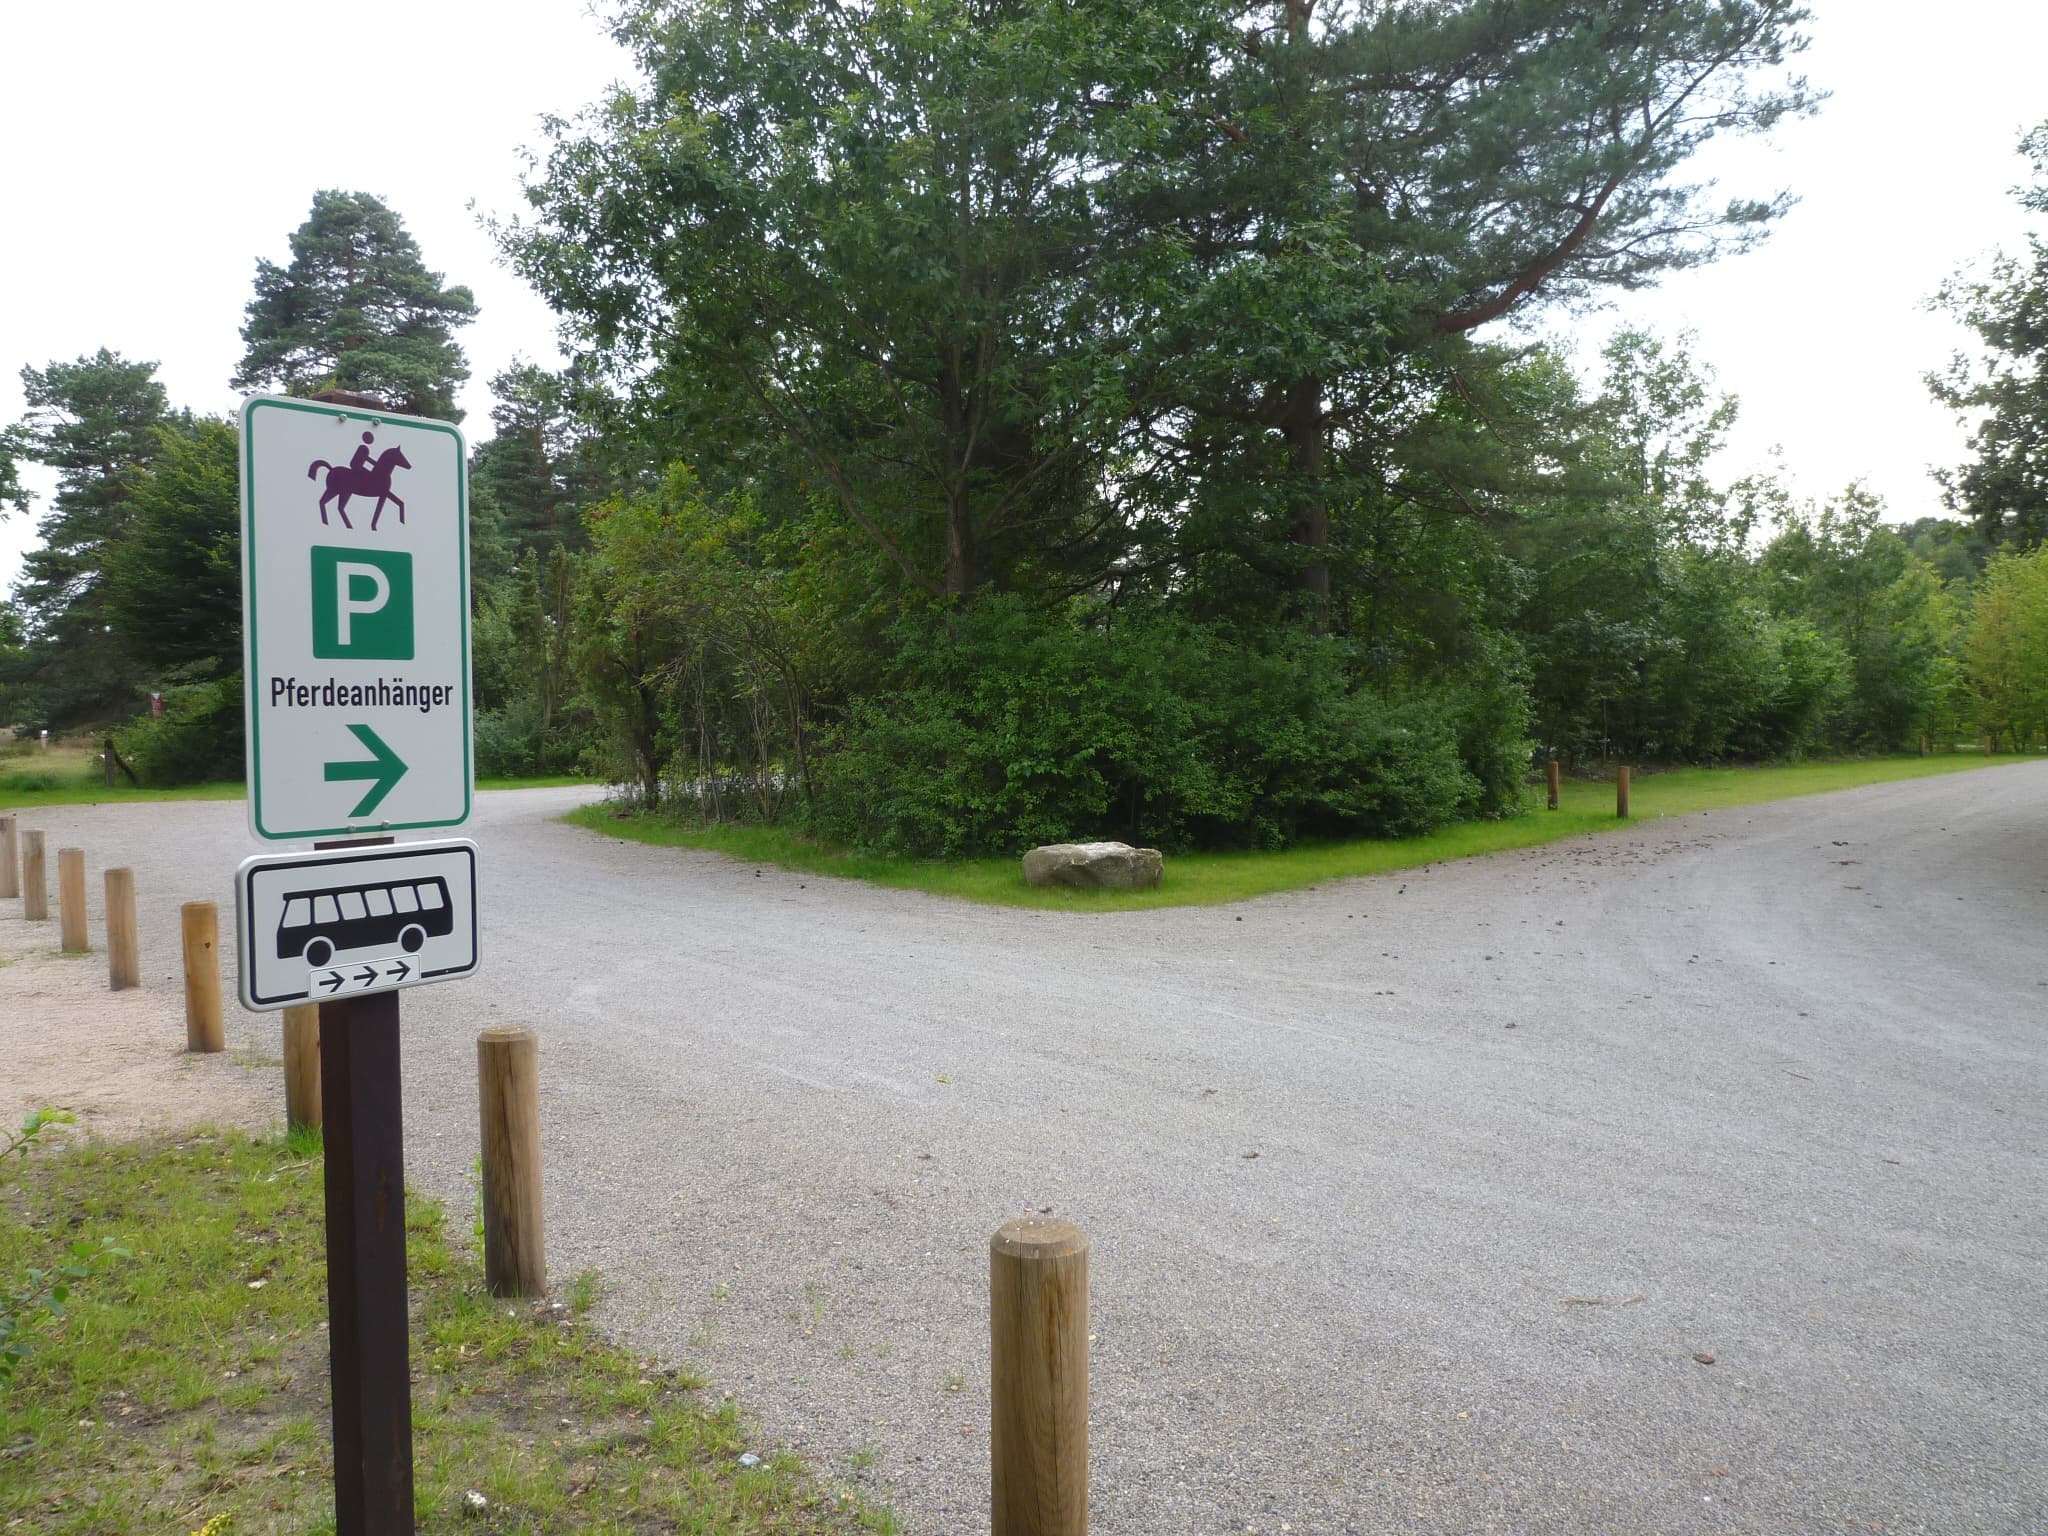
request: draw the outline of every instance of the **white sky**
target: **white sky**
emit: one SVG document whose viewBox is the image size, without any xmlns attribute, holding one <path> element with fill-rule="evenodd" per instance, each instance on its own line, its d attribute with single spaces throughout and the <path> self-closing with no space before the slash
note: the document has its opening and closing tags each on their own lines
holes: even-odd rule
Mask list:
<svg viewBox="0 0 2048 1536">
<path fill-rule="evenodd" d="M 430 267 L 475 290 L 482 315 L 460 335 L 473 372 L 462 401 L 472 433 L 489 432 L 487 379 L 515 356 L 553 363 L 553 321 L 543 305 L 499 264 L 478 215 L 516 212 L 522 148 L 541 144 L 540 116 L 574 113 L 628 68 L 580 0 L 356 0 L 347 6 L 254 6 L 217 0 L 0 0 L 0 145 L 6 145 L 5 214 L 0 219 L 0 422 L 22 414 L 19 370 L 106 347 L 157 363 L 173 404 L 225 414 L 257 257 L 286 261 L 288 240 L 322 187 L 382 195 L 420 243 Z M 1796 488 L 1819 497 L 1861 477 L 1904 519 L 1939 509 L 1927 468 L 1960 460 L 1965 433 L 1927 397 L 1921 378 L 1967 339 L 1923 304 L 1948 274 L 2002 246 L 2017 251 L 2027 223 L 2007 191 L 2025 175 L 2015 148 L 2022 131 L 2048 117 L 2048 5 L 2031 0 L 1812 0 L 1814 45 L 1801 66 L 1833 96 L 1818 118 L 1782 127 L 1770 148 L 1732 150 L 1711 163 L 1730 194 L 1793 189 L 1803 200 L 1761 252 L 1679 277 L 1577 327 L 1589 357 L 1618 314 L 1664 334 L 1696 330 L 1697 354 L 1744 406 L 1722 473 L 1741 474 L 1781 445 Z M 33 518 L 0 518 L 0 588 L 12 584 Z"/>
</svg>

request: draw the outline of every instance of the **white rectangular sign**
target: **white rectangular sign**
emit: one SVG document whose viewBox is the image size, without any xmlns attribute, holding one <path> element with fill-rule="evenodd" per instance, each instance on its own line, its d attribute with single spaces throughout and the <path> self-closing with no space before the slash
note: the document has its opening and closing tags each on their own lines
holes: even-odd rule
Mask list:
<svg viewBox="0 0 2048 1536">
<path fill-rule="evenodd" d="M 254 397 L 242 409 L 242 538 L 249 823 L 257 838 L 273 841 L 462 825 L 470 818 L 472 795 L 467 467 L 463 437 L 452 424 L 299 399 Z"/>
<path fill-rule="evenodd" d="M 479 960 L 475 844 L 460 839 L 346 850 L 253 856 L 240 866 L 236 879 L 237 931 L 241 998 L 251 1011 L 265 1011 L 328 998 L 395 989 L 473 975 Z"/>
</svg>

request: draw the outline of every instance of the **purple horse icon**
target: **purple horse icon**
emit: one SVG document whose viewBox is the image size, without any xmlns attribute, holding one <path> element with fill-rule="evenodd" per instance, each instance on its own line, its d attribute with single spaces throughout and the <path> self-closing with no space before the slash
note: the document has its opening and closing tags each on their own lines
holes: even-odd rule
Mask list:
<svg viewBox="0 0 2048 1536">
<path fill-rule="evenodd" d="M 317 478 L 321 471 L 327 471 L 325 493 L 320 497 L 319 507 L 322 523 L 328 523 L 328 504 L 332 499 L 345 527 L 354 528 L 346 510 L 351 497 L 377 498 L 370 529 L 376 531 L 387 499 L 397 506 L 401 523 L 406 519 L 405 502 L 392 491 L 391 482 L 394 468 L 412 468 L 401 447 L 393 445 L 370 462 L 366 450 L 358 449 L 354 465 L 332 465 L 324 460 L 315 460 L 308 468 L 308 479 Z"/>
</svg>

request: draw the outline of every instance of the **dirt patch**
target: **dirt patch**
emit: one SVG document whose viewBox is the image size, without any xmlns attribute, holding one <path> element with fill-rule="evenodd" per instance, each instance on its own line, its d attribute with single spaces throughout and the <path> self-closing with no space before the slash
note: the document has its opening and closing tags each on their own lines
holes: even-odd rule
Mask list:
<svg viewBox="0 0 2048 1536">
<path fill-rule="evenodd" d="M 282 1118 L 281 1064 L 235 1050 L 199 1056 L 185 1052 L 183 992 L 153 981 L 118 993 L 109 991 L 106 958 L 101 950 L 68 957 L 61 954 L 56 921 L 28 922 L 13 901 L 0 910 L 0 1115 L 11 1128 L 33 1109 L 50 1105 L 70 1109 L 88 1137 L 113 1138 L 175 1134 L 204 1124 L 267 1131 Z"/>
</svg>

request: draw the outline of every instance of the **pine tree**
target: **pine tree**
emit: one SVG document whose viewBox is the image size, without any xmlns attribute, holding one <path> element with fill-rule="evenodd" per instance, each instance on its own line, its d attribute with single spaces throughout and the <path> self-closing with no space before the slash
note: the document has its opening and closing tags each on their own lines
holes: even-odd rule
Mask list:
<svg viewBox="0 0 2048 1536">
<path fill-rule="evenodd" d="M 108 553 L 127 537 L 133 523 L 135 490 L 161 448 L 160 428 L 176 424 L 152 362 L 131 362 L 104 348 L 92 356 L 21 371 L 29 414 L 8 433 L 20 457 L 57 471 L 58 489 L 38 528 L 42 545 L 28 553 L 16 598 L 29 636 L 17 670 L 47 717 L 61 723 L 102 718 L 131 701 L 136 679 L 105 611 L 103 570 Z"/>
<path fill-rule="evenodd" d="M 248 349 L 231 383 L 238 388 L 308 392 L 322 385 L 379 396 L 406 413 L 458 420 L 453 391 L 469 374 L 453 330 L 473 319 L 477 309 L 468 287 L 446 287 L 442 276 L 426 268 L 419 248 L 393 211 L 373 195 L 329 190 L 316 193 L 310 216 L 291 237 L 292 260 L 286 268 L 261 259 L 242 334 Z"/>
</svg>

